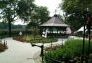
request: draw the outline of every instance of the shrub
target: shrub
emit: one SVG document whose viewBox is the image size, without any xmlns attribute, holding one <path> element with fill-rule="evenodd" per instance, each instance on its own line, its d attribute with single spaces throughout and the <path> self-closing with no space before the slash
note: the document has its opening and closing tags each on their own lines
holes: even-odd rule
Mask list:
<svg viewBox="0 0 92 63">
<path fill-rule="evenodd" d="M 39 35 L 34 36 L 32 35 L 26 35 L 22 36 L 18 36 L 13 38 L 13 39 L 18 40 L 24 42 L 37 43 L 45 43 L 56 42 L 57 40 L 57 38 L 53 38 L 47 37 L 49 38 L 44 38 Z"/>
<path fill-rule="evenodd" d="M 82 54 L 82 49 L 83 41 L 81 40 L 75 39 L 77 40 L 70 40 L 66 41 L 64 47 L 62 48 L 58 48 L 57 50 L 49 51 L 45 54 L 45 59 L 46 63 L 55 63 L 55 62 L 50 60 L 50 58 L 56 59 L 57 60 L 61 60 L 62 58 L 71 59 L 76 57 L 80 57 Z M 86 39 L 85 46 L 85 55 L 87 55 L 88 51 L 88 41 Z M 91 44 L 90 53 L 92 53 L 92 41 Z M 49 59 L 49 60 L 48 61 L 48 59 Z"/>
<path fill-rule="evenodd" d="M 0 52 L 2 52 L 6 50 L 7 49 L 7 45 L 0 43 Z"/>
</svg>

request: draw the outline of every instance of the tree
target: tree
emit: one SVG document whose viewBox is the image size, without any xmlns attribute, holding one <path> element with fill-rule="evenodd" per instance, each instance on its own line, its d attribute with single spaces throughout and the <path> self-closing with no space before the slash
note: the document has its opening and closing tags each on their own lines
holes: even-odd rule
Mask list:
<svg viewBox="0 0 92 63">
<path fill-rule="evenodd" d="M 1 0 L 0 3 L 1 6 L 0 7 L 1 11 L 2 9 L 1 16 L 2 14 L 1 19 L 2 17 L 4 21 L 5 19 L 8 23 L 9 32 L 9 36 L 11 36 L 11 22 L 15 20 L 14 19 L 16 15 L 16 11 L 15 10 L 17 6 L 16 7 L 17 1 L 18 0 Z"/>
<path fill-rule="evenodd" d="M 18 6 L 17 13 L 20 19 L 23 19 L 24 21 L 28 21 L 32 18 L 29 16 L 33 15 L 31 13 L 34 9 L 36 6 L 33 2 L 35 1 L 33 0 L 22 0 L 18 2 Z"/>
<path fill-rule="evenodd" d="M 37 7 L 34 3 L 33 4 L 34 0 L 4 0 L 0 1 L 0 9 L 2 10 L 1 13 L 0 17 L 4 19 L 3 20 L 8 22 L 9 32 L 9 36 L 11 36 L 11 23 L 17 19 L 14 18 L 18 17 L 24 21 L 27 21 L 36 23 L 37 25 L 40 24 L 41 24 L 47 20 L 48 16 L 48 11 L 46 7 Z"/>
<path fill-rule="evenodd" d="M 49 18 L 49 12 L 46 7 L 41 7 L 43 6 L 39 7 L 36 6 L 32 12 L 30 16 L 30 23 L 28 25 L 29 29 L 31 25 L 32 27 L 33 22 L 35 26 L 35 23 L 37 27 L 38 26 L 43 23 L 47 21 Z M 26 15 L 26 17 L 27 17 L 27 16 Z"/>
<path fill-rule="evenodd" d="M 1 0 L 0 3 L 1 14 L 0 17 L 4 19 L 3 20 L 7 21 L 8 22 L 9 32 L 9 36 L 11 36 L 11 25 L 12 21 L 14 21 L 16 17 L 21 17 L 19 18 L 26 20 L 24 19 L 28 19 L 24 17 L 27 16 L 29 16 L 33 6 L 33 1 L 35 0 Z"/>
<path fill-rule="evenodd" d="M 63 0 L 63 5 L 61 6 L 65 13 L 66 21 L 71 27 L 75 30 L 79 29 L 82 25 L 83 26 L 85 19 L 84 21 L 84 16 L 86 12 L 86 9 L 89 8 L 89 9 L 92 13 L 92 7 L 91 9 L 92 5 L 92 0 Z"/>
<path fill-rule="evenodd" d="M 47 21 L 49 17 L 49 12 L 46 7 L 41 7 L 43 6 L 39 7 L 36 7 L 33 12 L 31 16 L 31 21 L 35 21 L 35 23 L 41 24 Z"/>
<path fill-rule="evenodd" d="M 45 22 L 49 19 L 49 12 L 46 7 L 41 7 L 43 6 L 39 7 L 36 6 L 32 12 L 30 18 L 31 16 L 31 21 L 30 22 L 27 26 L 27 28 L 31 28 L 31 30 L 32 30 L 34 35 L 37 34 L 38 34 L 39 30 L 39 25 Z"/>
</svg>

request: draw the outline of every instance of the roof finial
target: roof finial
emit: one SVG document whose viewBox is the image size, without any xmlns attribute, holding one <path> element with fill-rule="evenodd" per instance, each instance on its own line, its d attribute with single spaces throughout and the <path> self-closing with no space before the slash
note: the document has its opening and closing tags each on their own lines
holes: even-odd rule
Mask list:
<svg viewBox="0 0 92 63">
<path fill-rule="evenodd" d="M 55 16 L 57 11 L 55 8 Z"/>
<path fill-rule="evenodd" d="M 55 12 L 54 17 L 57 17 L 57 13 L 56 15 L 57 12 L 57 9 L 55 9 Z"/>
</svg>

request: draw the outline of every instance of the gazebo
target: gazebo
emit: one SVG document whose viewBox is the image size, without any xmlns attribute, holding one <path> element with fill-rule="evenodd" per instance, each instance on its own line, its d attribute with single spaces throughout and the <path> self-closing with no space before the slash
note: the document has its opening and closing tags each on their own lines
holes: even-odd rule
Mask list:
<svg viewBox="0 0 92 63">
<path fill-rule="evenodd" d="M 46 37 L 50 35 L 50 36 L 54 35 L 55 36 L 63 36 L 71 34 L 71 30 L 69 26 L 67 24 L 66 25 L 62 19 L 59 19 L 61 18 L 57 15 L 54 15 L 53 17 L 46 22 L 41 25 L 40 25 L 42 29 L 42 36 L 46 38 Z"/>
</svg>

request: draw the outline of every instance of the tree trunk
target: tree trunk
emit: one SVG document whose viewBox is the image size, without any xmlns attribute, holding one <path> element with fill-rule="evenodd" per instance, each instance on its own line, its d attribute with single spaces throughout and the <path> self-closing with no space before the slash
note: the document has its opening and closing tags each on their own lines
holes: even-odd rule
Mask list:
<svg viewBox="0 0 92 63">
<path fill-rule="evenodd" d="M 11 21 L 8 21 L 9 33 L 9 37 L 11 37 Z"/>
</svg>

